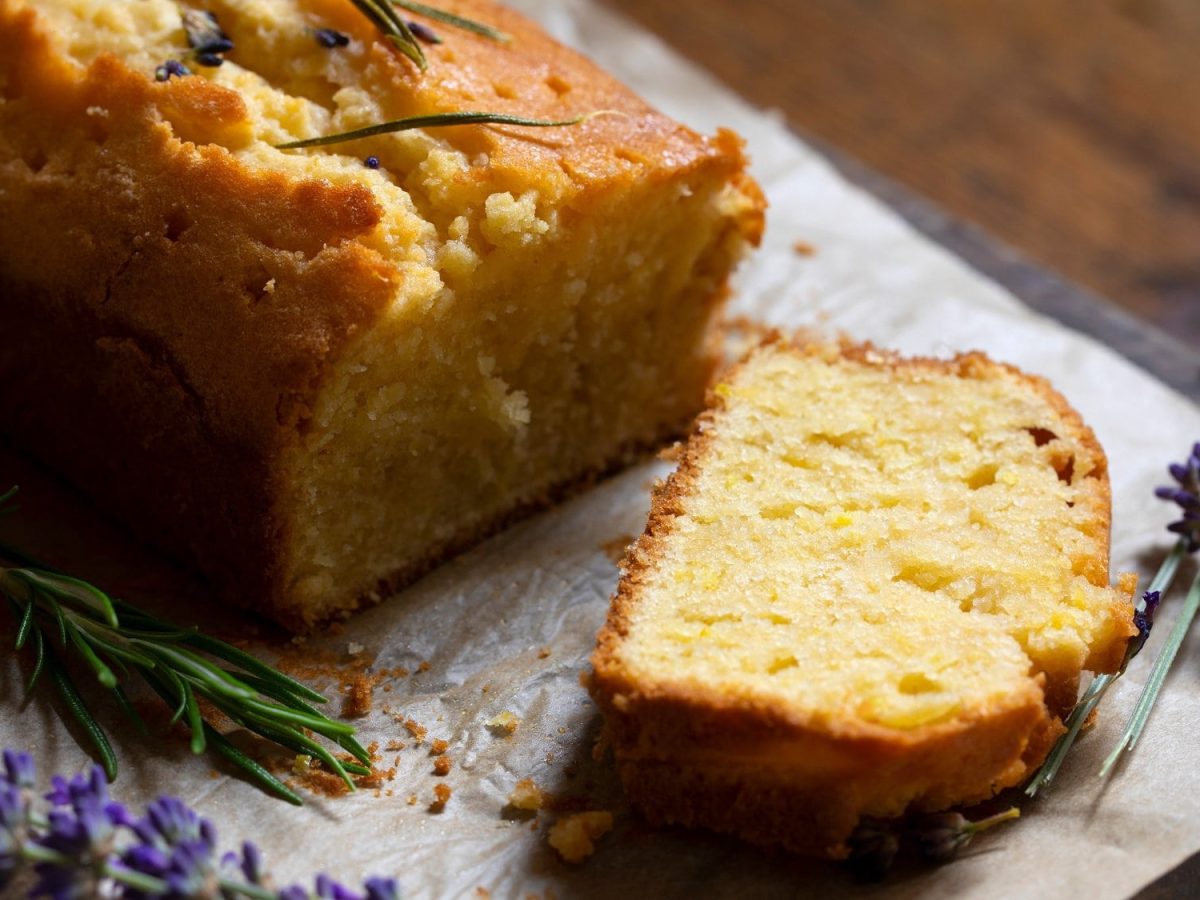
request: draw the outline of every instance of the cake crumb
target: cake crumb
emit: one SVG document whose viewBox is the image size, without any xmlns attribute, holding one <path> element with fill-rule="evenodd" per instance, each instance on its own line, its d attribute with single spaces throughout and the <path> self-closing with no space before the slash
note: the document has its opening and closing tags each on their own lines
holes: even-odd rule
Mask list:
<svg viewBox="0 0 1200 900">
<path fill-rule="evenodd" d="M 430 662 L 427 660 L 423 660 L 419 665 L 417 671 L 422 673 L 430 670 L 431 666 Z"/>
<path fill-rule="evenodd" d="M 517 782 L 508 798 L 508 805 L 514 809 L 525 811 L 538 811 L 546 806 L 547 794 L 530 778 L 526 778 Z"/>
<path fill-rule="evenodd" d="M 354 676 L 343 699 L 342 708 L 342 716 L 348 718 L 359 718 L 368 714 L 372 707 L 374 680 L 364 673 Z"/>
<path fill-rule="evenodd" d="M 410 717 L 403 722 L 404 726 L 415 739 L 418 743 L 423 742 L 427 734 L 427 729 L 422 726 Z"/>
<path fill-rule="evenodd" d="M 475 895 L 483 900 L 490 900 L 491 895 L 490 891 L 482 886 L 477 886 L 475 890 Z"/>
<path fill-rule="evenodd" d="M 408 805 L 413 806 L 417 804 L 418 798 L 416 794 L 410 794 L 406 801 Z"/>
<path fill-rule="evenodd" d="M 433 755 L 440 755 L 445 753 L 449 746 L 447 741 L 442 739 L 437 739 L 432 742 L 430 752 Z"/>
<path fill-rule="evenodd" d="M 607 811 L 589 811 L 567 816 L 555 822 L 550 828 L 548 842 L 564 861 L 570 863 L 580 863 L 591 855 L 595 849 L 594 842 L 611 829 L 613 825 L 613 815 Z"/>
<path fill-rule="evenodd" d="M 792 243 L 792 250 L 799 256 L 810 257 L 816 254 L 816 247 L 810 243 L 802 240 L 798 240 Z"/>
<path fill-rule="evenodd" d="M 538 659 L 546 659 L 551 655 L 551 651 L 549 647 L 544 647 L 539 650 L 537 655 Z"/>
<path fill-rule="evenodd" d="M 440 783 L 434 786 L 435 799 L 429 806 L 430 811 L 439 813 L 444 810 L 446 805 L 451 797 L 453 792 L 449 786 Z"/>
<path fill-rule="evenodd" d="M 452 758 L 444 754 L 439 756 L 434 760 L 433 767 L 434 774 L 438 776 L 445 776 L 450 772 L 452 765 Z"/>
<path fill-rule="evenodd" d="M 520 719 L 510 711 L 505 710 L 487 720 L 485 724 L 494 733 L 507 736 L 513 734 L 517 729 L 520 723 Z"/>
</svg>

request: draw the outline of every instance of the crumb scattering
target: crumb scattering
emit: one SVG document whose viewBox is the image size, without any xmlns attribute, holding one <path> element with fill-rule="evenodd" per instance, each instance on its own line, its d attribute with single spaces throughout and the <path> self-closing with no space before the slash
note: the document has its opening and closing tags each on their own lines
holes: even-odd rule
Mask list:
<svg viewBox="0 0 1200 900">
<path fill-rule="evenodd" d="M 546 807 L 547 795 L 531 778 L 526 778 L 517 782 L 508 798 L 508 805 L 514 809 L 525 811 L 536 811 Z"/>
<path fill-rule="evenodd" d="M 419 665 L 417 671 L 422 673 L 430 670 L 431 666 L 430 662 L 427 660 L 423 660 Z"/>
<path fill-rule="evenodd" d="M 551 651 L 549 647 L 544 647 L 539 650 L 537 655 L 538 659 L 546 659 L 551 655 Z"/>
<path fill-rule="evenodd" d="M 810 257 L 816 254 L 816 247 L 810 243 L 802 240 L 798 240 L 792 243 L 792 249 L 798 256 Z"/>
<path fill-rule="evenodd" d="M 520 719 L 510 711 L 506 710 L 497 714 L 486 721 L 486 726 L 495 733 L 506 736 L 514 733 L 517 729 L 520 723 Z"/>
<path fill-rule="evenodd" d="M 434 755 L 444 754 L 448 748 L 448 741 L 441 739 L 436 739 L 431 743 L 430 753 Z"/>
<path fill-rule="evenodd" d="M 444 754 L 439 756 L 434 760 L 433 767 L 434 774 L 438 776 L 444 776 L 450 773 L 452 765 L 452 758 Z"/>
<path fill-rule="evenodd" d="M 591 856 L 595 849 L 595 841 L 608 832 L 613 827 L 613 815 L 607 811 L 589 811 L 567 816 L 555 822 L 549 830 L 548 842 L 564 861 L 570 863 L 579 863 Z"/>
</svg>

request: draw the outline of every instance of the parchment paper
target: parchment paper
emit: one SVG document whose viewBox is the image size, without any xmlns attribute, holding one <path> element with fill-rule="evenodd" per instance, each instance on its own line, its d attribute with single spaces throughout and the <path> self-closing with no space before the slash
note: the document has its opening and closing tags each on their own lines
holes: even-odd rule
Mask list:
<svg viewBox="0 0 1200 900">
<path fill-rule="evenodd" d="M 291 808 L 188 753 L 179 740 L 153 751 L 118 718 L 110 718 L 123 768 L 113 793 L 135 805 L 165 791 L 181 796 L 216 823 L 226 849 L 253 837 L 282 881 L 306 880 L 322 869 L 350 883 L 369 874 L 397 875 L 408 897 L 454 897 L 485 888 L 496 898 L 538 894 L 575 897 L 810 896 L 1126 897 L 1200 848 L 1200 756 L 1193 727 L 1200 721 L 1200 637 L 1189 640 L 1133 761 L 1105 783 L 1094 774 L 1125 720 L 1167 627 L 1157 629 L 1146 652 L 1107 700 L 1099 726 L 1080 741 L 1060 780 L 1044 797 L 1024 805 L 1023 818 L 978 841 L 962 859 L 942 868 L 901 870 L 882 886 L 858 887 L 838 868 L 745 847 L 735 840 L 675 829 L 653 831 L 627 810 L 608 765 L 590 759 L 598 715 L 578 682 L 618 575 L 612 548 L 642 530 L 651 482 L 667 468 L 652 462 L 611 479 L 570 503 L 527 521 L 433 573 L 403 595 L 355 619 L 342 634 L 311 642 L 348 659 L 349 644 L 361 644 L 377 670 L 429 661 L 428 671 L 382 681 L 360 730 L 367 741 L 405 740 L 407 749 L 382 756 L 398 770 L 377 796 L 370 789 L 339 798 L 311 797 L 303 809 Z M 518 4 L 675 116 L 704 131 L 729 125 L 745 136 L 771 206 L 765 247 L 740 273 L 735 311 L 783 325 L 816 325 L 912 352 L 943 354 L 975 347 L 1051 378 L 1096 430 L 1110 457 L 1114 491 L 1113 570 L 1135 569 L 1148 579 L 1168 545 L 1169 508 L 1151 496 L 1169 460 L 1183 456 L 1200 433 L 1200 411 L 1102 346 L 1033 314 L 1005 292 L 917 235 L 891 212 L 846 183 L 769 114 L 752 110 L 644 32 L 585 1 L 521 0 Z M 220 627 L 196 587 L 134 545 L 57 481 L 10 452 L 0 449 L 0 469 L 24 485 L 24 513 L 2 531 L 137 601 L 197 602 L 203 620 Z M 549 814 L 536 820 L 507 817 L 502 810 L 515 781 L 525 777 L 584 808 L 613 810 L 618 824 L 584 866 L 565 866 L 545 845 Z M 41 699 L 20 714 L 17 667 L 7 657 L 0 665 L 0 744 L 34 750 L 44 774 L 81 769 L 87 760 Z M 414 719 L 450 743 L 452 799 L 441 814 L 428 811 L 435 782 L 427 746 L 419 747 L 384 708 Z M 518 714 L 521 726 L 511 737 L 496 736 L 483 723 L 502 709 Z M 1182 591 L 1167 600 L 1159 622 L 1173 620 Z M 809 258 L 791 250 L 798 239 L 817 248 Z"/>
</svg>

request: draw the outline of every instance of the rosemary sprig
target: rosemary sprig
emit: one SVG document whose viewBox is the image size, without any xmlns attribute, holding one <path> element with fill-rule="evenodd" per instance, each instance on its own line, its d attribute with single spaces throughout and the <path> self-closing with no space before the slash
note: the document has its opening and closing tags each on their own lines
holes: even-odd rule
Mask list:
<svg viewBox="0 0 1200 900">
<path fill-rule="evenodd" d="M 77 689 L 62 657 L 77 657 L 104 687 L 113 692 L 118 704 L 140 729 L 144 727 L 129 703 L 124 688 L 136 675 L 173 710 L 171 723 L 182 722 L 191 734 L 191 750 L 198 754 L 210 749 L 229 760 L 267 791 L 299 806 L 301 799 L 270 772 L 238 750 L 204 718 L 202 700 L 240 726 L 288 750 L 317 757 L 353 789 L 352 774 L 369 774 L 370 755 L 355 738 L 353 726 L 327 718 L 311 704 L 325 704 L 326 697 L 232 646 L 192 629 L 180 629 L 110 596 L 96 586 L 37 563 L 15 549 L 0 545 L 0 557 L 16 563 L 0 567 L 0 594 L 9 601 L 18 622 L 15 643 L 17 652 L 31 646 L 35 658 L 26 691 L 32 692 L 45 670 L 57 688 L 67 712 L 83 731 L 110 781 L 117 776 L 117 761 L 109 739 Z M 323 738 L 351 754 L 358 763 L 340 761 L 313 736 Z M 0 496 L 0 516 L 11 511 L 15 488 Z"/>
<path fill-rule="evenodd" d="M 1123 752 L 1132 752 L 1142 733 L 1170 669 L 1200 607 L 1200 577 L 1196 577 L 1193 582 L 1184 602 L 1184 606 L 1155 662 L 1149 678 L 1131 716 L 1130 720 L 1117 745 L 1103 763 L 1100 772 L 1101 777 L 1106 775 Z"/>
<path fill-rule="evenodd" d="M 420 3 L 409 0 L 391 0 L 393 5 L 429 18 L 491 39 L 505 44 L 511 40 L 511 36 L 504 32 L 491 26 Z"/>
<path fill-rule="evenodd" d="M 390 0 L 352 0 L 355 6 L 377 27 L 387 40 L 416 65 L 421 71 L 425 71 L 428 65 L 424 52 L 412 31 L 404 20 L 395 10 Z"/>
<path fill-rule="evenodd" d="M 1200 549 L 1200 443 L 1196 443 L 1184 464 L 1171 464 L 1168 471 L 1179 485 L 1156 488 L 1156 497 L 1177 503 L 1183 511 L 1183 517 L 1167 527 L 1180 536 L 1135 607 L 1134 620 L 1138 633 L 1130 639 L 1122 665 L 1116 673 L 1098 675 L 1093 680 L 1064 723 L 1067 730 L 1057 741 L 1041 767 L 1026 787 L 1026 793 L 1032 797 L 1053 781 L 1082 727 L 1095 710 L 1111 686 L 1125 671 L 1130 662 L 1140 651 L 1148 638 L 1159 601 L 1169 588 L 1184 557 Z M 1118 745 L 1105 760 L 1100 771 L 1102 776 L 1109 772 L 1123 750 L 1132 751 L 1144 728 L 1171 666 L 1200 606 L 1200 576 L 1188 592 L 1183 609 L 1155 663 L 1150 676 Z"/>
<path fill-rule="evenodd" d="M 589 113 L 565 120 L 539 120 L 498 113 L 465 111 L 402 118 L 344 132 L 275 145 L 277 149 L 288 150 L 330 145 L 385 134 L 430 127 L 441 127 L 471 124 L 497 124 L 527 127 L 560 127 L 576 125 L 600 113 Z"/>
</svg>

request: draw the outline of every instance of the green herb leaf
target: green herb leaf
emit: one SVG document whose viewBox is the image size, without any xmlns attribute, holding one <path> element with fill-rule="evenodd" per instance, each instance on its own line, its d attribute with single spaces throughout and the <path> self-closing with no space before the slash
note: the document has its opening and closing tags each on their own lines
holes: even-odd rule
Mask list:
<svg viewBox="0 0 1200 900">
<path fill-rule="evenodd" d="M 46 664 L 52 679 L 69 711 L 89 737 L 101 765 L 110 781 L 115 780 L 118 770 L 118 766 L 114 751 L 103 729 L 96 720 L 79 694 L 66 669 L 53 648 L 45 647 Z"/>
<path fill-rule="evenodd" d="M 482 23 L 420 3 L 403 0 L 390 0 L 394 5 L 426 17 L 491 39 L 505 44 L 511 40 L 511 36 L 504 32 Z"/>
<path fill-rule="evenodd" d="M 540 120 L 496 113 L 472 111 L 435 114 L 403 118 L 345 132 L 276 145 L 277 149 L 288 150 L 330 145 L 386 134 L 430 127 L 443 127 L 473 124 L 494 124 L 541 128 L 573 126 L 597 114 L 587 114 L 564 120 Z"/>
<path fill-rule="evenodd" d="M 367 18 L 371 20 L 386 38 L 422 71 L 427 70 L 427 62 L 422 48 L 404 20 L 396 12 L 388 0 L 351 0 L 354 4 Z"/>
<path fill-rule="evenodd" d="M 303 806 L 302 799 L 260 764 L 244 754 L 208 723 L 204 723 L 207 743 L 218 753 L 243 770 L 269 792 L 294 805 Z"/>
<path fill-rule="evenodd" d="M 1128 723 L 1115 748 L 1103 763 L 1100 774 L 1106 776 L 1123 751 L 1133 751 L 1144 729 L 1171 667 L 1200 607 L 1200 576 L 1196 577 L 1188 592 L 1178 618 L 1157 658 Z"/>
</svg>

